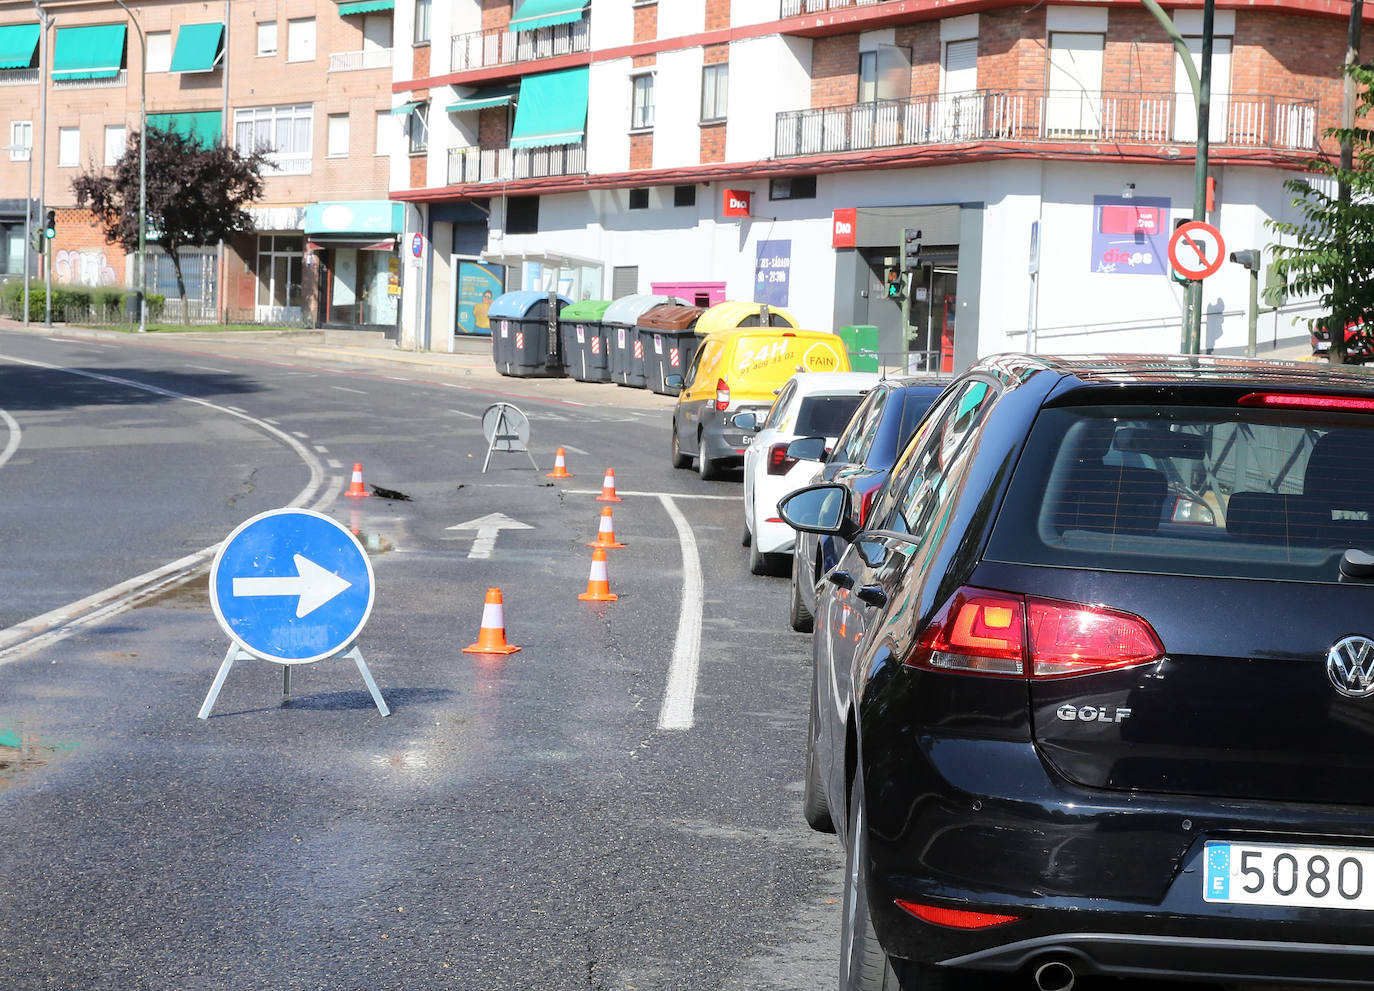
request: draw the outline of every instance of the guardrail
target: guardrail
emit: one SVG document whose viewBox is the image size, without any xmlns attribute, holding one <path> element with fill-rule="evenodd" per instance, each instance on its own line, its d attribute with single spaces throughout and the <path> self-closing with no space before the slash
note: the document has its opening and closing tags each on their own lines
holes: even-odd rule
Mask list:
<svg viewBox="0 0 1374 991">
<path fill-rule="evenodd" d="M 775 155 L 785 157 L 902 146 L 988 141 L 1103 142 L 1192 145 L 1196 140 L 1196 126 L 1191 100 L 1170 92 L 1108 92 L 1004 90 L 920 96 L 908 99 L 778 113 L 776 120 Z M 1318 147 L 1317 100 L 1274 96 L 1226 94 L 1212 96 L 1211 144 L 1222 146 L 1261 147 L 1310 153 Z"/>
<path fill-rule="evenodd" d="M 366 70 L 392 67 L 392 48 L 377 48 L 330 54 L 329 71 L 336 72 Z"/>
<path fill-rule="evenodd" d="M 451 40 L 451 71 L 456 72 L 498 65 L 504 65 L 590 51 L 589 21 L 585 17 L 578 21 L 529 31 L 514 31 L 498 29 L 453 36 Z"/>
<path fill-rule="evenodd" d="M 535 178 L 581 174 L 586 172 L 586 149 L 584 144 L 576 144 L 524 149 L 497 149 L 461 148 L 449 150 L 447 178 L 449 185 L 484 182 L 512 181 Z"/>
</svg>

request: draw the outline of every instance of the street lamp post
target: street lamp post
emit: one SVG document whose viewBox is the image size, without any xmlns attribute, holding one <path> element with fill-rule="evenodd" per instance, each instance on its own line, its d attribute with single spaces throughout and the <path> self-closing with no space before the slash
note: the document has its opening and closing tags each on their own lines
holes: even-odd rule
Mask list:
<svg viewBox="0 0 1374 991">
<path fill-rule="evenodd" d="M 138 331 L 142 333 L 147 331 L 146 240 L 146 133 L 147 125 L 146 102 L 146 39 L 142 29 L 123 0 L 115 0 L 116 5 L 123 9 L 139 35 L 141 56 L 140 63 L 140 114 L 139 137 L 139 184 L 137 277 L 139 301 L 139 322 Z"/>
<path fill-rule="evenodd" d="M 30 139 L 28 145 L 11 144 L 0 150 L 14 151 L 24 149 L 27 153 L 27 171 L 25 204 L 24 255 L 23 326 L 27 328 L 30 322 L 30 254 L 33 250 L 32 185 L 32 168 L 33 152 L 32 129 L 30 127 Z"/>
</svg>

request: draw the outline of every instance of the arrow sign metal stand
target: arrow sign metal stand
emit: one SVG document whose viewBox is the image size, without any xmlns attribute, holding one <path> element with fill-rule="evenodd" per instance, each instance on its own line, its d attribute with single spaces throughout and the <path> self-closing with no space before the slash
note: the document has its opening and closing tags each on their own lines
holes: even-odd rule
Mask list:
<svg viewBox="0 0 1374 991">
<path fill-rule="evenodd" d="M 207 719 L 234 662 L 238 660 L 257 659 L 255 655 L 235 643 L 229 648 L 198 714 L 198 718 Z M 390 712 L 368 667 L 358 647 L 354 645 L 340 657 L 353 659 L 382 717 L 388 716 Z M 290 701 L 290 680 L 291 664 L 283 665 L 283 702 Z"/>
</svg>

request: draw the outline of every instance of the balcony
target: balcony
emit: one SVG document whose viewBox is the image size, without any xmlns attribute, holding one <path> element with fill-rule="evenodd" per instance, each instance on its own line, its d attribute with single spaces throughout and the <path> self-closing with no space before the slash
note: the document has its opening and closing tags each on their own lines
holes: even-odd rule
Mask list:
<svg viewBox="0 0 1374 991">
<path fill-rule="evenodd" d="M 912 146 L 994 141 L 1005 142 L 1168 144 L 1193 145 L 1196 141 L 1195 112 L 1190 99 L 1181 100 L 1174 92 L 1105 92 L 1014 90 L 967 92 L 780 113 L 776 117 L 775 153 L 778 158 Z M 1318 148 L 1317 100 L 1232 94 L 1212 97 L 1210 139 L 1211 145 L 1310 153 Z"/>
<path fill-rule="evenodd" d="M 39 80 L 39 71 L 36 67 L 27 69 L 20 69 L 0 70 L 0 86 L 36 84 Z"/>
<path fill-rule="evenodd" d="M 331 53 L 329 57 L 329 72 L 341 72 L 390 68 L 392 64 L 392 48 L 374 48 L 347 52 Z"/>
<path fill-rule="evenodd" d="M 69 90 L 120 87 L 127 86 L 128 69 L 120 69 L 117 74 L 104 78 L 52 79 L 53 90 Z"/>
<path fill-rule="evenodd" d="M 579 21 L 528 31 L 515 32 L 501 29 L 459 35 L 452 38 L 451 71 L 458 72 L 518 63 L 590 51 L 589 21 L 585 17 Z"/>
<path fill-rule="evenodd" d="M 854 7 L 875 6 L 888 0 L 781 0 L 780 18 L 786 18 L 806 14 L 813 14 Z"/>
<path fill-rule="evenodd" d="M 468 148 L 450 149 L 448 155 L 447 183 L 451 185 L 486 182 L 505 182 L 557 176 L 582 174 L 586 172 L 586 144 L 574 144 L 538 148 L 516 149 L 492 149 Z"/>
</svg>

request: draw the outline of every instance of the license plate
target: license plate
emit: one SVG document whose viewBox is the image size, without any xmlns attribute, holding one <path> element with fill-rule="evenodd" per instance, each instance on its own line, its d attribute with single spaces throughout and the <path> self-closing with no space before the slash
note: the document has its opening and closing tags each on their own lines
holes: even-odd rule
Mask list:
<svg viewBox="0 0 1374 991">
<path fill-rule="evenodd" d="M 1204 900 L 1211 902 L 1368 910 L 1374 910 L 1374 849 L 1216 842 L 1210 842 L 1205 849 Z"/>
</svg>

